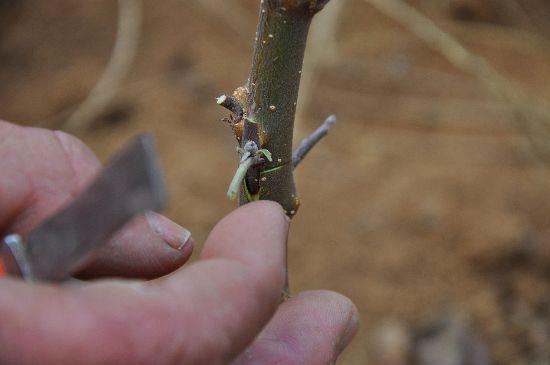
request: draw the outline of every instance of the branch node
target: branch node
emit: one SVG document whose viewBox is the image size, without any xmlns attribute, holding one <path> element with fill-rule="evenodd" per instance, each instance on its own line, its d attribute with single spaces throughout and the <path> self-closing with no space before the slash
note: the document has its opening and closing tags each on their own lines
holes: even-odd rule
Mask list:
<svg viewBox="0 0 550 365">
<path fill-rule="evenodd" d="M 247 141 L 243 148 L 238 147 L 237 150 L 241 157 L 239 166 L 230 184 L 227 194 L 230 200 L 234 200 L 237 196 L 239 190 L 248 170 L 252 167 L 264 161 L 262 157 L 263 155 L 269 160 L 271 160 L 271 153 L 266 149 L 259 149 L 257 144 L 253 141 Z"/>
<path fill-rule="evenodd" d="M 307 137 L 301 141 L 299 145 L 293 153 L 292 159 L 293 167 L 295 169 L 298 165 L 310 151 L 321 139 L 327 135 L 330 129 L 336 122 L 336 115 L 330 115 L 317 130 L 316 130 Z"/>
</svg>

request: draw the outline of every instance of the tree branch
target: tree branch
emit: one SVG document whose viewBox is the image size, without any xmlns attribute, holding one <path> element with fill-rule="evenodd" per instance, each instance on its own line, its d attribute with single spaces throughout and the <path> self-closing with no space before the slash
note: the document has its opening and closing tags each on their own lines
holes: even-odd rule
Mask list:
<svg viewBox="0 0 550 365">
<path fill-rule="evenodd" d="M 271 200 L 279 202 L 291 218 L 298 209 L 300 202 L 297 196 L 293 177 L 292 148 L 293 129 L 303 60 L 309 28 L 313 17 L 330 0 L 261 0 L 260 17 L 256 35 L 252 68 L 246 87 L 248 94 L 244 104 L 244 131 L 242 141 L 243 146 L 250 141 L 255 142 L 260 148 L 270 150 L 274 160 L 255 165 L 248 169 L 240 196 L 240 205 L 245 204 L 252 200 Z"/>
<path fill-rule="evenodd" d="M 336 62 L 341 55 L 337 46 L 337 32 L 342 19 L 342 11 L 346 5 L 346 0 L 339 0 L 331 3 L 317 17 L 315 23 L 312 27 L 308 39 L 308 50 L 305 56 L 300 88 L 297 109 L 295 119 L 295 135 L 300 136 L 307 135 L 304 131 L 304 123 L 308 114 L 308 109 L 313 99 L 318 84 L 320 71 L 325 67 Z"/>
<path fill-rule="evenodd" d="M 141 26 L 142 10 L 142 5 L 141 0 L 118 0 L 119 8 L 117 36 L 110 60 L 104 72 L 87 97 L 70 116 L 64 126 L 64 129 L 73 130 L 79 130 L 88 128 L 110 103 L 114 97 L 132 65 L 137 51 Z"/>
<path fill-rule="evenodd" d="M 444 57 L 455 67 L 474 76 L 479 80 L 496 96 L 510 104 L 516 110 L 516 115 L 513 119 L 516 128 L 522 133 L 533 149 L 532 153 L 535 161 L 543 164 L 550 160 L 550 147 L 548 143 L 548 129 L 550 129 L 550 109 L 546 102 L 529 94 L 518 85 L 500 72 L 485 58 L 474 53 L 462 45 L 458 40 L 412 6 L 404 1 L 400 0 L 362 0 L 400 24 L 428 46 Z"/>
<path fill-rule="evenodd" d="M 300 203 L 296 191 L 293 176 L 294 165 L 292 151 L 293 128 L 303 61 L 309 27 L 313 17 L 330 0 L 261 0 L 259 22 L 256 34 L 252 67 L 246 86 L 237 88 L 232 97 L 223 95 L 217 99 L 218 104 L 228 108 L 244 126 L 241 138 L 237 137 L 241 144 L 241 160 L 227 194 L 232 199 L 240 189 L 239 199 L 240 205 L 256 200 L 270 200 L 278 202 L 290 218 L 296 214 Z M 282 298 L 289 298 L 288 275 L 287 275 Z M 300 161 L 313 146 L 314 142 L 302 149 Z M 319 137 L 311 139 L 321 139 L 323 132 L 318 132 Z"/>
<path fill-rule="evenodd" d="M 296 168 L 303 159 L 310 151 L 321 139 L 327 135 L 330 129 L 336 122 L 336 116 L 331 114 L 324 122 L 321 126 L 307 137 L 301 141 L 299 145 L 293 154 L 292 160 L 293 168 Z"/>
<path fill-rule="evenodd" d="M 250 24 L 250 19 L 247 15 L 247 9 L 237 1 L 221 0 L 195 0 L 195 2 L 220 19 L 224 21 L 226 27 L 228 27 L 241 39 L 245 39 L 248 35 L 246 31 L 248 26 L 242 26 Z M 188 0 L 181 0 L 182 3 L 188 4 Z"/>
</svg>

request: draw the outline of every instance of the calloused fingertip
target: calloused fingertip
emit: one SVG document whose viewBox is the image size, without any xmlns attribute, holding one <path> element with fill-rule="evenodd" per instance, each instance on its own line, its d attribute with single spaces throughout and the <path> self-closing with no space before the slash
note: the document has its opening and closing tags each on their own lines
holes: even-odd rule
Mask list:
<svg viewBox="0 0 550 365">
<path fill-rule="evenodd" d="M 329 309 L 328 312 L 332 313 L 333 319 L 340 323 L 342 328 L 337 341 L 335 341 L 334 353 L 336 357 L 349 345 L 357 333 L 359 328 L 360 319 L 358 310 L 354 303 L 347 297 L 337 292 L 325 290 L 316 290 L 299 293 L 294 299 L 313 301 Z"/>
<path fill-rule="evenodd" d="M 266 200 L 262 200 L 258 201 L 252 202 L 240 207 L 238 210 L 248 210 L 252 214 L 257 217 L 262 218 L 262 222 L 266 222 L 270 225 L 275 228 L 279 228 L 284 227 L 284 229 L 288 231 L 291 221 L 280 204 L 274 201 Z"/>
<path fill-rule="evenodd" d="M 280 305 L 278 310 L 270 322 L 246 351 L 236 358 L 232 365 L 246 365 L 270 363 L 285 364 L 335 364 L 339 356 L 352 340 L 358 329 L 359 318 L 357 309 L 350 299 L 340 294 L 331 291 L 317 290 L 300 293 Z"/>
<path fill-rule="evenodd" d="M 269 200 L 258 200 L 260 201 L 251 202 L 240 207 L 239 209 L 259 209 L 263 210 L 267 213 L 282 217 L 287 217 L 282 206 L 277 202 Z"/>
<path fill-rule="evenodd" d="M 354 304 L 347 298 L 350 304 L 350 308 L 349 317 L 344 331 L 343 332 L 339 342 L 335 349 L 338 355 L 342 353 L 345 348 L 350 344 L 357 333 L 359 329 L 359 314 L 358 310 Z"/>
</svg>

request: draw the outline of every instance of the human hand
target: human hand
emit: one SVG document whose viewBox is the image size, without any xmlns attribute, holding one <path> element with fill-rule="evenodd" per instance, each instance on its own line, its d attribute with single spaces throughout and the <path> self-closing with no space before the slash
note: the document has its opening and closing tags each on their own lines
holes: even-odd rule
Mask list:
<svg viewBox="0 0 550 365">
<path fill-rule="evenodd" d="M 289 223 L 278 204 L 270 202 L 258 202 L 239 208 L 220 221 L 210 234 L 198 261 L 174 271 L 186 262 L 192 252 L 193 242 L 186 230 L 160 215 L 151 214 L 132 223 L 105 246 L 78 276 L 89 279 L 117 276 L 128 279 L 109 279 L 59 285 L 28 283 L 8 278 L 0 279 L 0 364 L 9 364 L 327 364 L 332 363 L 354 335 L 357 327 L 357 311 L 349 300 L 336 293 L 319 291 L 302 293 L 279 305 L 284 279 L 285 247 Z M 4 174 L 0 182 L 0 223 L 4 233 L 26 234 L 82 190 L 101 167 L 94 155 L 78 140 L 64 133 L 34 128 L 24 128 L 0 121 L 0 167 Z M 242 222 L 251 222 L 245 231 Z"/>
</svg>

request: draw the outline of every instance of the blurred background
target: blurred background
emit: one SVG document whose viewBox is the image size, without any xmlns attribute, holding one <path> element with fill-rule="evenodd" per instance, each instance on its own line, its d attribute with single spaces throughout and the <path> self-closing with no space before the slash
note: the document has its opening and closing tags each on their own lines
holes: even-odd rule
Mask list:
<svg viewBox="0 0 550 365">
<path fill-rule="evenodd" d="M 339 122 L 295 173 L 303 205 L 291 228 L 289 256 L 291 291 L 325 288 L 350 296 L 361 312 L 362 327 L 356 339 L 340 360 L 340 364 L 550 364 L 550 146 L 550 112 L 544 100 L 550 98 L 550 3 L 544 0 L 416 0 L 412 1 L 334 0 L 314 21 L 304 68 L 296 131 L 298 141 L 334 112 Z M 146 130 L 155 133 L 171 191 L 170 217 L 190 229 L 200 246 L 212 226 L 235 206 L 224 195 L 236 167 L 235 141 L 230 130 L 218 120 L 228 114 L 215 104 L 215 97 L 243 85 L 248 75 L 259 4 L 258 0 L 47 0 L 0 0 L 0 118 L 20 124 L 67 130 L 83 139 L 104 161 L 135 133 Z"/>
</svg>

